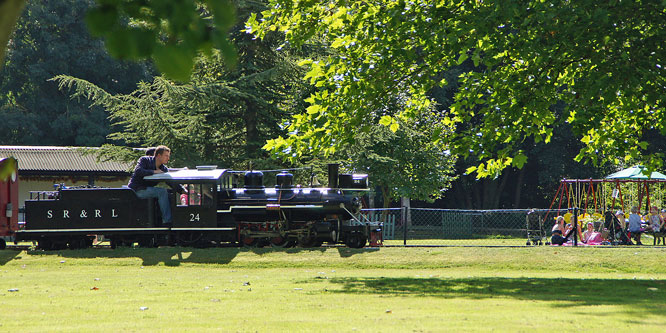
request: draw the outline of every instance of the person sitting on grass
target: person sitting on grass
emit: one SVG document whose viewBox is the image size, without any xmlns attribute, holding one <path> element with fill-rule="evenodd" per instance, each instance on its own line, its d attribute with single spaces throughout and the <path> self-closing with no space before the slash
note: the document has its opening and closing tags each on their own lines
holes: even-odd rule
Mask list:
<svg viewBox="0 0 666 333">
<path fill-rule="evenodd" d="M 562 245 L 572 243 L 570 237 L 573 233 L 573 224 L 567 224 L 563 233 L 559 230 L 553 231 L 551 239 L 551 244 L 556 245 Z M 582 240 L 582 236 L 581 232 L 579 228 L 577 228 L 577 232 L 578 238 Z"/>
<path fill-rule="evenodd" d="M 608 232 L 607 228 L 605 231 L 606 236 L 601 232 L 595 231 L 593 222 L 588 222 L 586 231 L 583 234 L 583 239 L 582 237 L 583 242 L 587 245 L 597 245 L 608 244 L 607 240 Z"/>
<path fill-rule="evenodd" d="M 592 222 L 588 222 L 587 224 L 587 228 L 583 235 L 582 241 L 585 243 L 587 243 L 590 238 L 591 238 L 593 233 L 595 233 L 594 227 L 594 223 Z"/>
<path fill-rule="evenodd" d="M 641 235 L 644 231 L 641 225 L 642 221 L 639 213 L 639 209 L 636 205 L 631 208 L 631 213 L 629 217 L 629 224 L 628 229 L 632 236 L 636 242 L 636 245 L 642 245 L 641 240 Z"/>
<path fill-rule="evenodd" d="M 551 243 L 555 245 L 555 244 L 560 245 L 567 241 L 566 240 L 563 236 L 565 230 L 564 221 L 564 217 L 562 216 L 558 216 L 554 225 L 551 232 Z"/>
<path fill-rule="evenodd" d="M 554 231 L 559 230 L 561 235 L 562 234 L 563 234 L 565 230 L 565 221 L 563 216 L 559 216 L 556 218 L 556 222 L 553 227 L 551 231 L 552 232 L 556 232 Z"/>
</svg>

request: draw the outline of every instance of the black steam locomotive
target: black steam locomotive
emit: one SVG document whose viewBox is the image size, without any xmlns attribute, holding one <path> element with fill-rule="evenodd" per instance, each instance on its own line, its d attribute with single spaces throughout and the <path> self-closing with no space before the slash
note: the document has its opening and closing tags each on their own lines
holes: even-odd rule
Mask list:
<svg viewBox="0 0 666 333">
<path fill-rule="evenodd" d="M 235 244 L 249 246 L 265 246 L 288 247 L 298 245 L 305 247 L 321 246 L 322 242 L 341 243 L 353 248 L 363 248 L 371 236 L 381 232 L 381 224 L 358 220 L 361 204 L 357 194 L 368 189 L 367 175 L 339 174 L 337 164 L 329 164 L 329 186 L 325 188 L 304 188 L 293 185 L 293 175 L 287 172 L 277 174 L 275 187 L 264 187 L 263 172 L 257 171 L 240 172 L 208 166 L 180 170 L 144 177 L 148 181 L 184 188 L 184 195 L 170 190 L 170 200 L 173 217 L 173 225 L 162 224 L 156 201 L 152 199 L 139 199 L 131 188 L 69 188 L 62 186 L 54 191 L 33 192 L 25 205 L 26 225 L 15 233 L 16 241 L 29 240 L 38 241 L 38 247 L 43 249 L 84 248 L 91 246 L 94 238 L 101 235 L 110 240 L 113 247 L 137 243 L 144 247 L 163 245 L 208 246 L 216 244 Z"/>
</svg>

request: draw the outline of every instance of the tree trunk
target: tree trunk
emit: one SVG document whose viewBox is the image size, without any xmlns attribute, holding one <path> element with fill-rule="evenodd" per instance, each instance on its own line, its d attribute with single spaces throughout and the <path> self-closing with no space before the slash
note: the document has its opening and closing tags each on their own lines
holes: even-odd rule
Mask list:
<svg viewBox="0 0 666 333">
<path fill-rule="evenodd" d="M 513 208 L 516 209 L 520 208 L 521 195 L 524 178 L 526 166 L 525 166 L 519 170 L 518 178 L 515 184 L 516 186 L 514 197 L 514 201 Z"/>
<path fill-rule="evenodd" d="M 410 202 L 410 198 L 406 197 L 401 197 L 401 208 L 404 209 L 405 209 L 405 217 L 407 224 L 407 225 L 411 225 L 411 221 Z"/>
<path fill-rule="evenodd" d="M 259 158 L 258 152 L 260 148 L 258 142 L 259 138 L 259 134 L 257 128 L 257 115 L 258 117 L 256 106 L 250 101 L 246 101 L 246 108 L 244 116 L 245 127 L 246 131 L 246 156 L 251 159 Z"/>
<path fill-rule="evenodd" d="M 388 210 L 386 209 L 390 208 L 390 197 L 388 193 L 388 186 L 383 186 L 381 187 L 382 191 L 383 205 L 384 210 L 382 210 L 382 215 L 381 220 L 385 222 L 388 214 Z"/>
<path fill-rule="evenodd" d="M 388 186 L 382 186 L 382 190 L 383 206 L 384 209 L 390 208 L 391 199 L 388 193 Z"/>
</svg>

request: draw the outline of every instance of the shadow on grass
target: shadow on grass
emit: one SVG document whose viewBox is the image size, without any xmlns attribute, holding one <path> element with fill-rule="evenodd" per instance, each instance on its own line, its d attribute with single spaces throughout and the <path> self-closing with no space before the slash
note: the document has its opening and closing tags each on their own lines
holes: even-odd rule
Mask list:
<svg viewBox="0 0 666 333">
<path fill-rule="evenodd" d="M 178 266 L 183 263 L 218 264 L 224 265 L 230 263 L 240 252 L 251 252 L 259 256 L 275 253 L 293 254 L 307 252 L 326 252 L 328 248 L 241 248 L 233 247 L 211 248 L 166 247 L 158 248 L 140 248 L 120 247 L 116 249 L 97 249 L 75 250 L 46 251 L 38 250 L 27 251 L 31 255 L 55 255 L 68 258 L 141 258 L 143 266 L 150 266 L 162 263 L 167 266 Z M 378 248 L 357 249 L 337 248 L 341 257 L 350 257 L 356 254 L 378 251 Z M 21 252 L 14 251 L 0 251 L 0 265 L 4 265 Z"/>
<path fill-rule="evenodd" d="M 20 253 L 20 251 L 5 250 L 1 250 L 3 251 L 0 251 L 0 266 L 4 265 L 10 261 L 16 258 Z"/>
<path fill-rule="evenodd" d="M 258 255 L 263 255 L 269 253 L 283 253 L 290 254 L 308 252 L 326 252 L 327 250 L 331 250 L 331 248 L 321 247 L 313 248 L 247 248 L 246 250 L 250 251 Z M 358 254 L 368 253 L 380 251 L 378 247 L 357 249 L 341 247 L 335 247 L 339 253 L 340 257 L 346 258 Z"/>
<path fill-rule="evenodd" d="M 365 248 L 357 249 L 340 247 L 339 246 L 338 251 L 341 257 L 345 258 L 353 256 L 353 255 L 367 253 L 375 252 L 379 251 L 379 247 L 369 248 Z"/>
<path fill-rule="evenodd" d="M 244 251 L 251 252 L 258 255 L 263 255 L 273 253 L 283 253 L 290 254 L 306 252 L 325 252 L 326 248 L 296 248 L 298 247 L 290 248 L 277 248 L 265 247 L 263 248 L 244 248 L 240 250 Z"/>
<path fill-rule="evenodd" d="M 624 305 L 640 306 L 641 311 L 652 311 L 656 314 L 663 314 L 663 307 L 666 303 L 666 280 L 600 279 L 533 278 L 510 278 L 494 277 L 447 279 L 439 278 L 372 278 L 335 278 L 328 280 L 332 283 L 342 285 L 342 289 L 333 292 L 352 294 L 377 294 L 393 296 L 403 296 L 483 299 L 499 297 L 523 300 L 552 301 L 560 302 L 556 306 Z"/>
<path fill-rule="evenodd" d="M 31 255 L 56 255 L 68 258 L 140 258 L 143 266 L 148 266 L 157 265 L 162 262 L 167 266 L 178 266 L 182 263 L 225 264 L 230 263 L 240 251 L 238 248 L 227 248 L 205 249 L 178 247 L 152 248 L 140 248 L 121 247 L 114 249 L 97 249 L 75 250 L 46 251 L 36 250 L 27 252 Z"/>
</svg>

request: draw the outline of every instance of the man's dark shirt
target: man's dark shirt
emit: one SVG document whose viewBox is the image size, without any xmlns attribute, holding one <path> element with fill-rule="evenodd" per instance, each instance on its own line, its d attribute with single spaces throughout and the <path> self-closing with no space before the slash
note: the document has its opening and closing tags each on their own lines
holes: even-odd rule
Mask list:
<svg viewBox="0 0 666 333">
<path fill-rule="evenodd" d="M 153 175 L 156 169 L 155 157 L 151 156 L 144 156 L 139 159 L 132 175 L 128 184 L 128 188 L 129 187 L 136 191 L 144 189 L 152 185 L 152 184 L 144 180 L 145 176 Z M 165 165 L 161 165 L 160 168 L 163 172 L 168 172 L 168 169 Z"/>
</svg>

